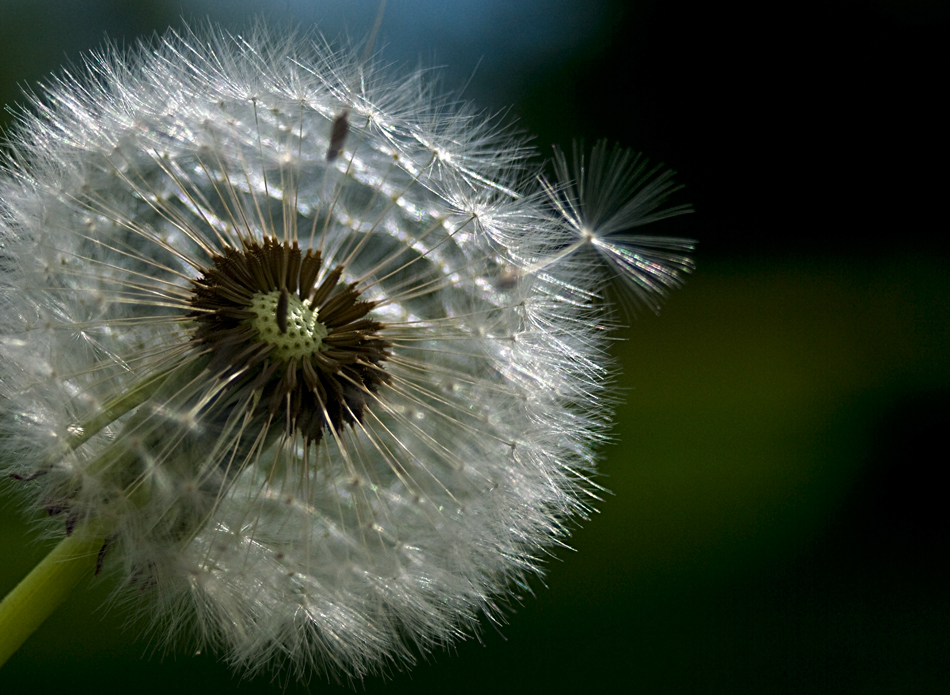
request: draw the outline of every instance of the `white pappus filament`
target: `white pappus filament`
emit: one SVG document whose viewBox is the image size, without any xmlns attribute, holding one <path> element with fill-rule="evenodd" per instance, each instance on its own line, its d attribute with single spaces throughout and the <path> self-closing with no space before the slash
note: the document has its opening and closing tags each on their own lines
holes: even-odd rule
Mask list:
<svg viewBox="0 0 950 695">
<path fill-rule="evenodd" d="M 102 567 L 118 574 L 169 640 L 188 634 L 224 649 L 233 663 L 253 669 L 287 658 L 301 675 L 317 669 L 356 679 L 471 633 L 479 613 L 497 620 L 506 591 L 539 570 L 539 558 L 591 507 L 595 451 L 610 421 L 604 306 L 595 299 L 601 282 L 575 254 L 590 240 L 649 303 L 690 269 L 687 241 L 655 242 L 621 235 L 629 228 L 664 215 L 655 208 L 670 190 L 665 174 L 645 185 L 633 161 L 595 148 L 593 160 L 573 177 L 561 154 L 554 161 L 561 183 L 540 181 L 525 162 L 533 152 L 494 122 L 448 99 L 437 99 L 419 72 L 393 80 L 365 62 L 304 37 L 280 38 L 260 28 L 245 35 L 171 35 L 130 55 L 98 55 L 81 75 L 64 75 L 52 83 L 15 128 L 0 183 L 0 471 L 49 518 L 52 535 L 93 520 L 108 532 Z"/>
</svg>

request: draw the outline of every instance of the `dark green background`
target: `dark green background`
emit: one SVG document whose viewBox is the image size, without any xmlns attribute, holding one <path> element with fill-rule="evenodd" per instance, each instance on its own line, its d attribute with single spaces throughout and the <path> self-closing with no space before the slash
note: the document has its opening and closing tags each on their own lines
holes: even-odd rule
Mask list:
<svg viewBox="0 0 950 695">
<path fill-rule="evenodd" d="M 660 317 L 640 314 L 617 347 L 625 404 L 617 411 L 617 444 L 607 447 L 600 482 L 612 492 L 558 557 L 501 629 L 486 623 L 480 636 L 388 680 L 370 679 L 359 688 L 372 693 L 750 692 L 937 693 L 948 689 L 947 513 L 940 469 L 946 468 L 950 379 L 947 221 L 935 212 L 946 198 L 945 131 L 946 14 L 937 3 L 846 2 L 776 6 L 671 2 L 591 3 L 599 31 L 528 65 L 512 65 L 513 114 L 546 152 L 550 143 L 607 136 L 677 167 L 697 212 L 658 230 L 700 238 L 697 274 L 668 301 Z M 211 655 L 151 655 L 153 643 L 122 627 L 128 613 L 101 607 L 109 587 L 94 580 L 42 627 L 0 673 L 0 692 L 283 692 L 266 677 L 241 682 Z M 100 42 L 103 32 L 126 41 L 176 23 L 186 6 L 150 2 L 142 11 L 107 2 L 0 2 L 0 101 L 17 100 L 15 83 L 30 83 Z M 43 554 L 15 513 L 10 483 L 0 483 L 0 593 L 13 586 Z M 487 55 L 518 39 L 518 32 L 500 27 L 472 43 Z M 431 30 L 414 39 L 422 56 L 450 53 Z M 491 65 L 470 89 L 493 107 Z M 315 678 L 312 692 L 346 692 Z M 403 21 L 385 32 L 408 32 Z"/>
</svg>

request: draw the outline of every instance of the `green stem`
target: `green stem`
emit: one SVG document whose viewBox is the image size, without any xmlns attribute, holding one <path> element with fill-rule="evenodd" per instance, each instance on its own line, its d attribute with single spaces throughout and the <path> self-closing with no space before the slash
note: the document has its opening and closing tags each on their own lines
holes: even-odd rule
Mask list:
<svg viewBox="0 0 950 695">
<path fill-rule="evenodd" d="M 65 599 L 81 578 L 95 568 L 99 552 L 109 534 L 108 524 L 100 520 L 92 520 L 77 529 L 54 548 L 0 603 L 0 667 Z M 62 455 L 76 449 L 105 427 L 153 397 L 164 403 L 177 396 L 206 366 L 208 359 L 166 370 L 143 380 L 103 406 L 101 410 L 81 425 L 58 454 Z M 139 417 L 133 416 L 115 442 L 85 467 L 85 473 L 100 478 L 114 468 L 117 476 L 131 469 L 138 456 L 123 443 L 129 431 L 147 425 L 150 413 Z M 143 506 L 148 502 L 148 492 L 137 485 L 124 491 L 130 500 L 140 499 Z M 157 437 L 157 426 L 143 428 L 145 435 Z M 57 461 L 58 457 L 51 457 L 50 469 Z"/>
<path fill-rule="evenodd" d="M 81 578 L 94 568 L 98 553 L 104 542 L 106 534 L 89 525 L 77 529 L 60 543 L 0 602 L 0 667 L 65 599 Z M 108 403 L 91 418 L 83 423 L 51 460 L 48 468 L 52 467 L 62 455 L 76 449 L 106 426 L 148 400 L 165 382 L 173 370 L 166 370 L 143 380 Z M 111 461 L 116 458 L 113 452 L 107 451 L 97 463 L 103 468 L 102 460 Z"/>
<path fill-rule="evenodd" d="M 73 434 L 49 457 L 48 462 L 39 469 L 45 471 L 53 468 L 60 459 L 78 448 L 105 427 L 148 400 L 164 383 L 173 370 L 169 369 L 146 378 L 114 399 L 106 403 L 101 410 L 88 420 L 77 425 Z"/>
<path fill-rule="evenodd" d="M 142 403 L 152 396 L 165 381 L 173 370 L 169 369 L 148 377 L 106 404 L 96 415 L 81 424 L 77 433 L 70 438 L 69 445 L 70 449 L 75 449 L 103 428 Z"/>
<path fill-rule="evenodd" d="M 95 567 L 99 551 L 103 544 L 105 535 L 88 528 L 76 528 L 73 534 L 62 541 L 0 602 L 0 667 L 60 604 L 61 605 L 75 585 Z"/>
</svg>

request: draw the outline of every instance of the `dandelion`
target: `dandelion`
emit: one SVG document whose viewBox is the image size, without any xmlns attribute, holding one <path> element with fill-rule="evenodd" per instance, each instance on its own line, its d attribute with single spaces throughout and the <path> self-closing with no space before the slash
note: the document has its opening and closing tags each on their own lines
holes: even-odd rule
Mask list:
<svg viewBox="0 0 950 695">
<path fill-rule="evenodd" d="M 626 156 L 595 148 L 592 162 L 572 177 L 561 154 L 554 161 L 561 184 L 539 181 L 526 162 L 532 151 L 497 123 L 452 100 L 436 98 L 421 72 L 393 81 L 371 64 L 304 37 L 279 38 L 259 28 L 244 36 L 173 34 L 130 55 L 101 54 L 50 84 L 15 129 L 0 181 L 0 470 L 47 520 L 47 532 L 94 556 L 95 571 L 116 573 L 122 595 L 136 601 L 170 643 L 183 637 L 222 648 L 234 664 L 253 671 L 284 660 L 304 678 L 315 669 L 356 680 L 472 633 L 479 614 L 498 621 L 506 592 L 540 570 L 540 558 L 592 507 L 595 452 L 609 425 L 606 309 L 596 298 L 599 282 L 576 254 L 590 241 L 651 301 L 690 268 L 685 243 L 614 235 L 682 208 L 656 209 L 673 187 L 665 173 L 648 183 Z M 17 647 L 9 636 L 0 660 Z"/>
</svg>

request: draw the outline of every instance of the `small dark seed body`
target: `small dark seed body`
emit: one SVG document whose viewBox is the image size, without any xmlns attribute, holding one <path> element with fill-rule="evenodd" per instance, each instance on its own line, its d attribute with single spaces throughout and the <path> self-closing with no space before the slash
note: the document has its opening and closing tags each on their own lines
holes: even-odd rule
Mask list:
<svg viewBox="0 0 950 695">
<path fill-rule="evenodd" d="M 106 538 L 98 553 L 95 572 L 95 576 L 98 576 L 101 572 L 106 555 L 114 542 L 115 542 L 115 535 L 111 535 Z"/>
<path fill-rule="evenodd" d="M 344 110 L 339 116 L 334 119 L 332 126 L 330 140 L 326 157 L 327 162 L 334 162 L 342 152 L 348 133 L 349 128 L 348 121 L 348 110 Z"/>
</svg>

